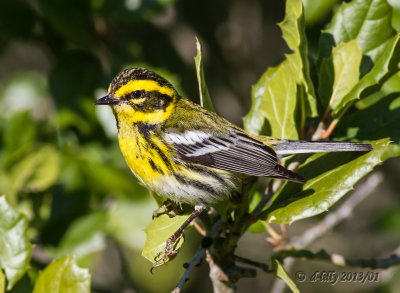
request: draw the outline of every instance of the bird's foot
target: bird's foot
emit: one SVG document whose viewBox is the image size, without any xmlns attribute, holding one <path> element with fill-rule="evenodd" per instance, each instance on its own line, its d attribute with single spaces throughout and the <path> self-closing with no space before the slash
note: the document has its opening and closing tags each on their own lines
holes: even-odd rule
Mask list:
<svg viewBox="0 0 400 293">
<path fill-rule="evenodd" d="M 175 249 L 176 246 L 181 239 L 184 240 L 184 236 L 182 232 L 180 235 L 177 235 L 173 234 L 166 242 L 165 248 L 155 256 L 154 261 L 155 259 L 155 262 L 152 266 L 151 271 L 152 273 L 153 269 L 164 264 L 169 261 L 171 257 L 175 256 L 179 251 L 180 248 Z"/>
<path fill-rule="evenodd" d="M 166 200 L 159 208 L 154 211 L 153 212 L 152 219 L 153 219 L 165 213 L 166 214 L 170 217 L 173 217 L 179 214 L 179 209 L 176 203 L 172 202 L 173 201 Z"/>
</svg>

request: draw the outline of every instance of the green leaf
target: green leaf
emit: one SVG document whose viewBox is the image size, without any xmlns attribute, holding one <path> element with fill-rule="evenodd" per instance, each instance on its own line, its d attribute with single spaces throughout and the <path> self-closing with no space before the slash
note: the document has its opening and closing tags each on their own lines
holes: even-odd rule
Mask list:
<svg viewBox="0 0 400 293">
<path fill-rule="evenodd" d="M 108 212 L 107 219 L 107 223 L 105 227 L 106 232 L 119 242 L 129 249 L 138 251 L 142 250 L 146 240 L 146 236 L 142 229 L 151 223 L 151 217 L 153 212 L 157 207 L 151 197 L 148 197 L 146 201 L 138 201 L 133 193 L 129 198 L 117 198 Z"/>
<path fill-rule="evenodd" d="M 339 115 L 342 110 L 351 102 L 364 96 L 368 93 L 375 91 L 390 77 L 395 74 L 399 70 L 398 65 L 400 61 L 400 35 L 396 35 L 388 42 L 384 50 L 381 55 L 377 58 L 376 62 L 372 69 L 368 73 L 364 75 L 354 88 L 345 96 L 343 98 L 338 106 L 334 109 L 332 114 L 335 116 Z"/>
<path fill-rule="evenodd" d="M 90 275 L 88 269 L 84 269 L 77 266 L 75 258 L 71 256 L 66 256 L 53 262 L 46 267 L 44 271 L 40 273 L 38 278 L 34 287 L 33 293 L 46 293 L 50 292 L 55 293 L 90 293 Z"/>
<path fill-rule="evenodd" d="M 359 68 L 361 61 L 362 53 L 356 41 L 354 40 L 347 43 L 341 43 L 333 49 L 331 57 L 326 59 L 323 59 L 321 63 L 319 75 L 319 92 L 322 103 L 325 108 L 329 107 L 334 110 L 341 102 L 343 98 L 357 83 L 359 79 Z"/>
<path fill-rule="evenodd" d="M 291 76 L 299 79 L 297 81 L 303 89 L 298 89 L 299 92 L 304 90 L 306 95 L 305 103 L 307 113 L 307 116 L 312 117 L 318 116 L 317 108 L 317 104 L 314 87 L 310 75 L 310 68 L 308 58 L 308 48 L 305 30 L 305 20 L 303 8 L 303 4 L 301 0 L 286 1 L 285 19 L 280 24 L 283 36 L 289 47 L 293 52 L 293 59 L 291 63 L 297 75 Z"/>
<path fill-rule="evenodd" d="M 298 139 L 296 123 L 296 112 L 298 101 L 300 101 L 302 112 L 302 121 L 305 121 L 305 115 L 312 117 L 317 116 L 316 102 L 314 90 L 309 73 L 309 66 L 307 56 L 307 45 L 304 30 L 304 18 L 302 4 L 300 0 L 287 2 L 285 19 L 280 25 L 282 30 L 283 36 L 293 53 L 286 56 L 287 58 L 278 66 L 267 70 L 253 88 L 252 93 L 252 106 L 244 121 L 245 128 L 250 132 L 259 134 L 264 128 L 268 129 L 267 134 L 278 137 L 290 139 Z"/>
<path fill-rule="evenodd" d="M 0 196 L 0 264 L 7 278 L 7 290 L 10 290 L 15 284 L 26 272 L 29 266 L 32 250 L 32 246 L 27 235 L 28 225 L 28 221 L 25 216 L 15 211 L 7 202 L 5 196 Z"/>
<path fill-rule="evenodd" d="M 4 274 L 2 270 L 0 270 L 0 293 L 4 293 L 5 292 L 6 284 L 6 279 Z"/>
<path fill-rule="evenodd" d="M 277 259 L 273 259 L 272 263 L 274 272 L 276 276 L 283 280 L 287 285 L 293 293 L 300 293 L 300 292 L 296 285 L 293 281 L 289 276 L 285 270 L 283 266 Z"/>
<path fill-rule="evenodd" d="M 196 44 L 197 54 L 195 58 L 196 73 L 199 87 L 200 103 L 201 106 L 211 111 L 215 112 L 209 93 L 205 80 L 204 73 L 202 57 L 201 49 L 201 45 L 197 37 L 196 38 Z"/>
<path fill-rule="evenodd" d="M 338 1 L 339 0 L 321 0 L 317 1 L 311 0 L 303 0 L 305 13 L 305 17 L 307 25 L 312 25 L 317 23 L 322 20 L 325 17 L 331 12 L 332 8 Z"/>
<path fill-rule="evenodd" d="M 296 100 L 297 102 L 296 94 L 297 86 L 293 76 L 293 72 L 288 58 L 276 68 L 269 68 L 253 88 L 252 93 L 252 106 L 244 121 L 246 129 L 253 133 L 260 133 L 264 124 L 267 123 L 269 124 L 270 133 L 266 133 L 275 137 L 290 139 L 298 139 L 298 135 L 295 118 Z"/>
<path fill-rule="evenodd" d="M 352 113 L 344 117 L 333 134 L 334 137 L 341 139 L 355 139 L 359 140 L 374 139 L 378 139 L 382 137 L 388 137 L 393 142 L 388 147 L 382 159 L 384 160 L 390 157 L 400 155 L 400 151 L 399 147 L 400 143 L 400 134 L 398 127 L 400 124 L 400 93 L 394 93 L 383 97 L 377 102 L 364 109 Z"/>
<path fill-rule="evenodd" d="M 19 162 L 15 164 L 14 168 L 11 170 L 12 190 L 14 192 L 37 192 L 45 190 L 55 183 L 58 177 L 59 169 L 59 152 L 51 145 L 46 145 L 39 148 L 36 148 L 23 159 Z"/>
<path fill-rule="evenodd" d="M 177 215 L 172 217 L 166 214 L 162 214 L 154 219 L 145 229 L 146 237 L 146 242 L 143 249 L 142 254 L 147 259 L 154 264 L 156 255 L 164 249 L 166 244 L 167 239 L 173 235 L 182 225 L 185 221 L 189 218 L 190 214 L 181 215 Z M 173 249 L 179 249 L 183 244 L 183 238 L 181 237 L 176 243 Z M 170 259 L 166 260 L 169 261 Z"/>
<path fill-rule="evenodd" d="M 368 56 L 371 60 L 365 59 L 365 64 L 372 62 L 375 63 L 388 43 L 396 33 L 391 24 L 392 9 L 386 0 L 354 0 L 349 3 L 343 3 L 334 16 L 330 25 L 321 39 L 321 47 L 324 57 L 330 56 L 331 47 L 342 42 L 347 42 L 356 39 L 363 54 Z"/>
<path fill-rule="evenodd" d="M 104 229 L 107 224 L 107 214 L 103 212 L 96 212 L 80 217 L 71 224 L 57 247 L 50 249 L 52 254 L 56 259 L 67 254 L 76 256 L 80 265 L 89 266 L 93 263 L 93 257 L 99 252 L 104 250 L 106 245 Z"/>
<path fill-rule="evenodd" d="M 30 116 L 30 112 L 24 111 L 22 112 L 17 112 L 9 119 L 5 125 L 3 134 L 4 144 L 4 150 L 8 156 L 10 154 L 17 151 L 22 148 L 26 148 L 30 146 L 34 140 L 37 134 L 37 129 L 36 125 Z"/>
<path fill-rule="evenodd" d="M 287 184 L 277 192 L 274 202 L 267 212 L 268 214 L 267 220 L 270 222 L 281 223 L 290 223 L 304 218 L 311 217 L 324 212 L 335 203 L 349 191 L 353 188 L 354 184 L 381 162 L 381 158 L 389 143 L 389 139 L 382 139 L 372 143 L 374 150 L 363 154 L 353 160 L 349 161 L 347 160 L 356 154 L 347 153 L 314 154 L 296 171 L 309 181 L 303 185 L 292 183 Z M 323 171 L 329 169 L 329 171 Z"/>
</svg>

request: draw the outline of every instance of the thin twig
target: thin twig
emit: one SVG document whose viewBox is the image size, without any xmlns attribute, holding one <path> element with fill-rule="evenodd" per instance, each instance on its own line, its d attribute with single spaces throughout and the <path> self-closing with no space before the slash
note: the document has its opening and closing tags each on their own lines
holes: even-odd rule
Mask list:
<svg viewBox="0 0 400 293">
<path fill-rule="evenodd" d="M 392 254 L 390 257 L 386 258 L 355 259 L 351 258 L 347 258 L 341 255 L 337 254 L 328 254 L 325 250 L 321 250 L 315 253 L 307 250 L 301 249 L 298 250 L 294 249 L 289 250 L 282 250 L 275 254 L 275 257 L 281 260 L 285 259 L 289 257 L 295 258 L 299 258 L 313 260 L 325 260 L 339 266 L 351 266 L 364 268 L 381 269 L 385 269 L 391 266 L 395 265 L 400 264 L 400 256 L 396 254 Z"/>
<path fill-rule="evenodd" d="M 211 245 L 212 241 L 220 231 L 222 229 L 223 219 L 221 216 L 220 218 L 214 225 L 205 238 L 203 238 L 202 244 L 201 246 L 189 262 L 184 264 L 184 266 L 186 269 L 184 273 L 175 288 L 172 292 L 177 293 L 181 292 L 182 287 L 189 278 L 192 271 L 193 271 L 194 267 L 200 264 L 205 252 L 208 248 Z"/>
<path fill-rule="evenodd" d="M 266 264 L 259 262 L 255 261 L 245 258 L 235 255 L 235 260 L 242 263 L 251 265 L 261 269 L 265 272 L 269 273 L 272 272 L 269 268 L 270 267 Z"/>
</svg>

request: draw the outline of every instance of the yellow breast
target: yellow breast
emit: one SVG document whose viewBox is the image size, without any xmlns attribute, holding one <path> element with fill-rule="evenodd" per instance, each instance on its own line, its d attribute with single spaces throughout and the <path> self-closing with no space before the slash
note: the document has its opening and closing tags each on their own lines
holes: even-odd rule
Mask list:
<svg viewBox="0 0 400 293">
<path fill-rule="evenodd" d="M 123 155 L 128 165 L 134 174 L 146 185 L 151 188 L 154 182 L 158 181 L 160 177 L 167 175 L 176 169 L 175 163 L 170 160 L 170 149 L 155 136 L 143 137 L 139 132 L 137 135 L 132 137 L 119 136 L 119 144 Z"/>
</svg>

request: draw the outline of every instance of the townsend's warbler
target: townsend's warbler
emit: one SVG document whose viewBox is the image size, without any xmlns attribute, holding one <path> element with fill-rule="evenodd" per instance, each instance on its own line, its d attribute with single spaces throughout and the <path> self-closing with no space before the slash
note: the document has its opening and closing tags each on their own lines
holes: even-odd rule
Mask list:
<svg viewBox="0 0 400 293">
<path fill-rule="evenodd" d="M 195 206 L 195 210 L 188 220 L 168 241 L 162 260 L 155 264 L 163 263 L 174 252 L 173 244 L 181 235 L 184 228 L 205 208 L 216 202 L 226 199 L 233 193 L 246 175 L 271 177 L 304 183 L 304 179 L 295 173 L 286 169 L 279 164 L 278 155 L 315 152 L 342 151 L 367 151 L 372 149 L 371 144 L 334 142 L 316 142 L 294 141 L 263 136 L 251 135 L 223 118 L 180 96 L 171 84 L 164 78 L 149 70 L 142 68 L 130 68 L 119 73 L 111 83 L 106 96 L 96 101 L 96 105 L 110 105 L 117 121 L 119 145 L 127 163 L 131 170 L 149 189 L 178 203 L 188 203 Z"/>
</svg>

